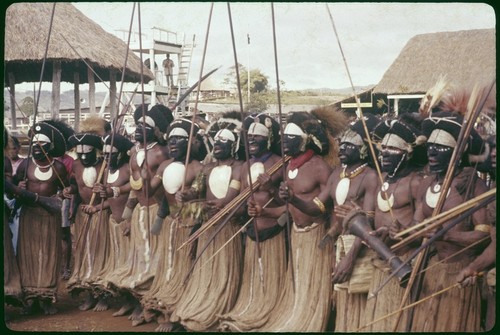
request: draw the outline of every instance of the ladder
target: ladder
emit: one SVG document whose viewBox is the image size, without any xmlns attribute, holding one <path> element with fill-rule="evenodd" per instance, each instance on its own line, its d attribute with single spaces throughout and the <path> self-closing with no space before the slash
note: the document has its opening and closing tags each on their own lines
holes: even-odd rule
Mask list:
<svg viewBox="0 0 500 335">
<path fill-rule="evenodd" d="M 189 75 L 193 50 L 195 46 L 195 36 L 194 34 L 191 44 L 183 42 L 181 52 L 178 58 L 179 60 L 179 65 L 177 81 L 177 86 L 178 90 L 177 95 L 177 99 L 181 97 L 188 88 Z M 186 99 L 177 107 L 177 111 L 182 115 L 187 103 Z"/>
</svg>

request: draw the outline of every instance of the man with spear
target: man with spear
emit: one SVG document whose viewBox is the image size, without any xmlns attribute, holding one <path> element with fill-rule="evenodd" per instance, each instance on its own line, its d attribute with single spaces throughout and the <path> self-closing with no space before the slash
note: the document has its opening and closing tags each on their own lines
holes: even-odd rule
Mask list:
<svg viewBox="0 0 500 335">
<path fill-rule="evenodd" d="M 107 298 L 109 296 L 116 296 L 120 293 L 110 288 L 110 283 L 114 281 L 115 270 L 127 264 L 127 258 L 130 241 L 130 220 L 122 220 L 122 214 L 126 204 L 130 190 L 129 178 L 130 174 L 129 164 L 130 150 L 134 144 L 127 138 L 117 133 L 108 135 L 104 138 L 103 153 L 104 159 L 107 163 L 107 168 L 103 177 L 103 180 L 94 184 L 93 192 L 98 193 L 101 199 L 105 199 L 100 206 L 103 208 L 109 208 L 111 212 L 108 225 L 109 229 L 110 247 L 109 254 L 102 272 L 98 274 L 98 278 L 95 283 L 96 291 L 102 299 L 102 303 L 94 308 L 95 311 L 103 311 L 109 308 Z M 105 224 L 102 220 L 100 224 Z"/>
<path fill-rule="evenodd" d="M 326 330 L 330 310 L 331 284 L 331 263 L 332 250 L 330 245 L 323 249 L 317 247 L 328 228 L 328 214 L 325 206 L 317 197 L 326 187 L 327 181 L 331 173 L 331 168 L 322 157 L 328 154 L 334 141 L 335 131 L 328 119 L 336 116 L 330 108 L 319 108 L 308 112 L 296 112 L 289 115 L 284 133 L 284 154 L 292 157 L 286 169 L 286 181 L 280 186 L 279 197 L 289 202 L 284 206 L 273 208 L 263 208 L 249 201 L 248 214 L 258 218 L 262 216 L 278 218 L 285 212 L 288 204 L 293 222 L 290 234 L 290 256 L 284 285 L 280 294 L 280 299 L 268 317 L 268 322 L 258 329 L 259 331 L 298 332 L 322 331 Z M 296 197 L 308 201 L 314 201 L 320 210 L 320 215 L 311 216 L 303 212 L 294 205 Z"/>
<path fill-rule="evenodd" d="M 234 239 L 213 258 L 211 256 L 228 240 L 238 231 L 239 216 L 232 216 L 217 234 L 218 227 L 223 223 L 209 227 L 198 239 L 197 255 L 199 259 L 192 268 L 186 283 L 186 287 L 169 321 L 181 323 L 188 331 L 213 331 L 217 329 L 220 314 L 224 313 L 231 309 L 235 302 L 238 294 L 241 273 L 242 253 L 242 246 L 241 239 Z M 177 192 L 176 197 L 177 202 L 186 204 L 189 200 L 205 200 L 204 209 L 207 221 L 216 215 L 227 204 L 240 193 L 241 184 L 240 175 L 242 168 L 242 162 L 235 158 L 239 149 L 241 122 L 238 113 L 231 112 L 226 114 L 209 128 L 217 127 L 219 129 L 214 137 L 213 156 L 216 160 L 205 165 L 202 171 L 203 176 L 195 188 Z M 214 235 L 213 240 L 210 235 Z"/>
<path fill-rule="evenodd" d="M 244 263 L 241 286 L 235 306 L 227 313 L 221 316 L 220 330 L 224 330 L 245 332 L 260 327 L 268 321 L 269 314 L 278 301 L 280 290 L 284 283 L 286 270 L 286 247 L 284 226 L 287 220 L 278 220 L 274 218 L 261 216 L 254 222 L 248 221 L 244 228 L 246 232 L 245 244 Z M 282 206 L 283 201 L 277 196 L 279 185 L 282 180 L 283 173 L 279 171 L 271 176 L 268 172 L 271 167 L 282 160 L 279 135 L 280 127 L 277 121 L 268 115 L 262 114 L 248 116 L 244 120 L 243 125 L 248 137 L 248 149 L 251 157 L 250 161 L 251 181 L 260 181 L 260 186 L 254 189 L 253 198 L 249 201 L 255 201 L 259 206 L 272 208 Z M 245 189 L 249 187 L 248 169 L 242 169 L 241 187 Z M 256 226 L 259 235 L 257 239 L 254 225 Z"/>
<path fill-rule="evenodd" d="M 169 158 L 168 149 L 165 143 L 164 135 L 173 119 L 172 111 L 163 105 L 141 105 L 134 111 L 134 119 L 137 126 L 135 133 L 136 146 L 131 149 L 130 168 L 130 184 L 131 190 L 128 201 L 122 216 L 125 220 L 130 219 L 131 224 L 130 233 L 130 248 L 126 264 L 120 268 L 116 270 L 116 280 L 110 284 L 127 297 L 127 303 L 112 315 L 121 316 L 133 311 L 129 318 L 134 326 L 144 323 L 140 301 L 142 297 L 150 288 L 159 262 L 158 243 L 158 235 L 152 235 L 150 232 L 158 211 L 159 205 L 163 198 L 163 192 L 158 187 L 156 191 L 152 189 L 151 184 L 161 163 Z"/>
<path fill-rule="evenodd" d="M 39 302 L 45 314 L 53 314 L 57 312 L 52 303 L 56 302 L 62 252 L 61 220 L 62 218 L 59 205 L 59 211 L 50 211 L 40 203 L 42 198 L 52 199 L 68 182 L 68 177 L 64 164 L 53 158 L 63 156 L 68 147 L 68 139 L 74 131 L 60 120 L 47 120 L 35 124 L 30 131 L 31 155 L 20 165 L 14 178 L 14 183 L 19 184 L 19 188 L 30 192 L 35 195 L 35 199 L 29 199 L 23 196 L 17 199 L 22 202 L 22 209 L 20 214 L 17 253 L 21 282 L 24 298 L 27 302 L 25 313 L 33 313 L 36 307 L 35 302 Z"/>
<path fill-rule="evenodd" d="M 376 192 L 376 204 L 374 220 L 374 227 L 379 238 L 389 247 L 395 243 L 396 238 L 394 234 L 412 225 L 417 200 L 418 190 L 424 176 L 422 170 L 427 161 L 425 143 L 427 138 L 421 134 L 419 115 L 405 113 L 398 119 L 388 119 L 376 126 L 372 135 L 382 140 L 378 143 L 380 152 L 379 159 L 384 179 L 383 185 L 378 185 Z M 405 290 L 397 280 L 393 279 L 386 288 L 373 297 L 369 291 L 364 314 L 364 319 L 356 329 L 364 323 L 366 324 L 389 312 L 401 302 Z M 388 262 L 377 257 L 373 260 L 374 270 L 369 287 L 374 291 L 393 270 Z M 394 329 L 396 316 L 375 323 L 364 330 L 377 332 L 388 331 L 406 331 L 406 320 L 401 321 L 398 328 Z M 397 251 L 395 255 L 403 259 L 418 245 L 408 246 Z"/>
<path fill-rule="evenodd" d="M 189 248 L 177 249 L 188 237 L 196 225 L 201 224 L 202 218 L 201 212 L 202 202 L 185 203 L 180 206 L 176 204 L 175 193 L 201 182 L 198 177 L 203 167 L 202 162 L 208 152 L 203 142 L 202 129 L 198 124 L 186 119 L 176 119 L 171 123 L 167 133 L 169 153 L 171 158 L 160 165 L 151 185 L 153 190 L 162 187 L 169 206 L 170 215 L 165 219 L 158 215 L 152 229 L 151 233 L 158 236 L 160 260 L 151 288 L 143 297 L 141 301 L 144 310 L 143 317 L 147 323 L 155 317 L 159 325 L 155 331 L 168 332 L 174 330 L 174 325 L 170 320 L 170 316 L 179 300 L 185 288 L 183 281 L 192 263 L 192 259 Z M 193 127 L 192 136 L 190 136 L 192 125 Z"/>
<path fill-rule="evenodd" d="M 484 143 L 474 129 L 470 129 L 470 136 L 463 137 L 462 127 L 465 127 L 464 116 L 470 97 L 465 91 L 457 91 L 443 97 L 438 110 L 423 121 L 423 130 L 428 139 L 428 150 L 429 170 L 434 175 L 425 179 L 419 191 L 420 200 L 416 212 L 415 219 L 419 222 L 433 214 L 433 210 L 437 205 L 442 191 L 444 199 L 442 209 L 447 210 L 457 206 L 466 200 L 484 193 L 487 189 L 483 180 L 477 177 L 474 169 L 465 169 L 464 165 L 480 159 Z M 419 298 L 430 296 L 443 288 L 456 286 L 456 277 L 450 274 L 457 273 L 471 263 L 484 248 L 484 244 L 477 245 L 473 248 L 465 248 L 489 236 L 491 227 L 486 218 L 486 210 L 483 206 L 468 219 L 462 221 L 447 231 L 434 245 L 436 252 L 430 259 L 425 273 Z M 480 294 L 478 284 L 458 290 L 449 290 L 416 306 L 414 312 L 411 331 L 450 331 L 454 332 L 467 331 L 480 331 Z M 452 176 L 448 176 L 449 180 L 445 180 L 449 165 L 455 163 L 452 158 L 454 151 L 464 147 L 464 140 L 466 149 L 456 156 L 460 163 Z M 442 190 L 441 186 L 450 184 L 449 190 Z M 447 305 L 448 309 L 438 308 Z"/>
<path fill-rule="evenodd" d="M 63 190 L 63 195 L 68 198 L 77 194 L 82 201 L 76 213 L 74 226 L 75 230 L 75 258 L 73 272 L 66 285 L 70 293 L 75 296 L 86 290 L 87 295 L 83 303 L 79 306 L 79 310 L 88 310 L 96 306 L 97 300 L 92 287 L 95 280 L 106 264 L 109 251 L 109 231 L 108 227 L 109 209 L 102 208 L 101 199 L 93 190 L 95 184 L 101 181 L 105 167 L 105 163 L 100 155 L 102 150 L 102 137 L 104 133 L 105 120 L 97 116 L 91 116 L 81 122 L 81 132 L 70 137 L 69 141 L 71 148 L 75 148 L 78 159 L 73 162 L 70 185 Z M 99 309 L 105 302 L 99 300 Z"/>
</svg>

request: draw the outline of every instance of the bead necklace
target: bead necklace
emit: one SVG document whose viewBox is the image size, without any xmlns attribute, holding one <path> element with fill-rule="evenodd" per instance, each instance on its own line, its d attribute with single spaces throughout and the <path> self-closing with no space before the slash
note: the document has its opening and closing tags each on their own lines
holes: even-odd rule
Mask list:
<svg viewBox="0 0 500 335">
<path fill-rule="evenodd" d="M 369 163 L 364 163 L 352 171 L 348 173 L 346 172 L 347 166 L 348 165 L 345 165 L 343 170 L 340 174 L 340 178 L 347 178 L 351 179 L 362 173 L 364 169 L 368 164 Z"/>
</svg>

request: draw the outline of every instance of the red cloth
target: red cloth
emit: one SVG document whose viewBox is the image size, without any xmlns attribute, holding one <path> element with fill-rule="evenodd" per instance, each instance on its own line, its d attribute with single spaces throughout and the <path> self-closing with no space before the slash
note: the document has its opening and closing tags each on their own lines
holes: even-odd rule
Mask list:
<svg viewBox="0 0 500 335">
<path fill-rule="evenodd" d="M 314 152 L 312 149 L 308 149 L 302 154 L 298 156 L 291 159 L 289 164 L 289 168 L 290 170 L 294 170 L 298 168 L 311 159 L 314 154 Z"/>
</svg>

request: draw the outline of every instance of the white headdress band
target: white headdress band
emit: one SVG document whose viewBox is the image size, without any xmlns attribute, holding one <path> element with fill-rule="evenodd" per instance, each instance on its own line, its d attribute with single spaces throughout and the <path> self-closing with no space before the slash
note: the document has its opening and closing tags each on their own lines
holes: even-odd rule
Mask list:
<svg viewBox="0 0 500 335">
<path fill-rule="evenodd" d="M 284 130 L 284 134 L 287 135 L 294 135 L 304 137 L 304 138 L 307 137 L 307 136 L 299 126 L 294 123 L 288 123 L 285 128 Z"/>
<path fill-rule="evenodd" d="M 51 141 L 49 137 L 44 134 L 38 133 L 36 133 L 33 137 L 33 142 L 44 142 L 51 143 Z"/>
<path fill-rule="evenodd" d="M 345 142 L 353 144 L 357 146 L 363 146 L 364 144 L 364 142 L 361 136 L 356 132 L 350 129 L 347 129 L 341 138 L 340 143 Z"/>
<path fill-rule="evenodd" d="M 222 129 L 218 131 L 214 137 L 214 140 L 217 140 L 219 136 L 220 137 L 230 140 L 234 142 L 236 141 L 236 137 L 235 136 L 230 130 L 226 129 Z"/>
<path fill-rule="evenodd" d="M 114 153 L 119 152 L 117 148 L 113 146 L 112 148 L 110 144 L 107 144 L 103 146 L 103 153 Z"/>
<path fill-rule="evenodd" d="M 404 140 L 399 136 L 395 134 L 391 133 L 387 133 L 384 137 L 381 144 L 386 146 L 393 147 L 409 152 L 412 152 L 413 150 L 412 146 Z"/>
<path fill-rule="evenodd" d="M 143 120 L 142 116 L 139 120 L 139 121 L 144 120 L 145 120 L 145 123 L 150 126 L 154 128 L 155 126 L 155 121 L 151 117 L 146 115 Z"/>
<path fill-rule="evenodd" d="M 169 138 L 173 136 L 188 137 L 190 137 L 189 136 L 188 132 L 184 129 L 180 127 L 174 127 L 170 132 L 168 136 Z"/>
<path fill-rule="evenodd" d="M 269 129 L 264 125 L 260 123 L 255 122 L 250 125 L 248 132 L 249 135 L 258 135 L 266 137 L 270 136 L 269 135 Z"/>
<path fill-rule="evenodd" d="M 457 143 L 455 138 L 449 133 L 441 129 L 434 129 L 430 135 L 428 141 L 426 142 L 431 143 L 433 143 L 448 146 L 453 148 L 456 147 Z"/>
<path fill-rule="evenodd" d="M 79 153 L 90 153 L 93 149 L 94 151 L 94 147 L 90 145 L 86 145 L 78 144 L 80 145 L 76 145 L 76 152 Z"/>
</svg>

